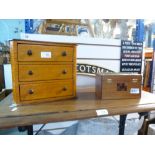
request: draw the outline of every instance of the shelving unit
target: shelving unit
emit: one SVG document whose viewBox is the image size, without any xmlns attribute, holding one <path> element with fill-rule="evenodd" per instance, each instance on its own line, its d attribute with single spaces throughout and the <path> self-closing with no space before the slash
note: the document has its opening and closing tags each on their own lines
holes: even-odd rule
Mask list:
<svg viewBox="0 0 155 155">
<path fill-rule="evenodd" d="M 150 92 L 153 92 L 152 87 L 152 77 L 153 63 L 153 49 L 146 49 L 146 51 L 144 55 L 144 67 L 143 82 L 143 90 Z"/>
</svg>

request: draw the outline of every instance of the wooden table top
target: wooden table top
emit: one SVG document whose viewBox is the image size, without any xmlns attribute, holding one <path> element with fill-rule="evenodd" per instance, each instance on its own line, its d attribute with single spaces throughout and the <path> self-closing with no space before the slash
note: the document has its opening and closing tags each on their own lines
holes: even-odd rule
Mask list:
<svg viewBox="0 0 155 155">
<path fill-rule="evenodd" d="M 60 101 L 51 102 L 35 104 L 19 105 L 14 104 L 12 101 L 12 94 L 11 94 L 4 99 L 4 100 L 0 102 L 0 128 L 6 128 L 36 124 L 63 121 L 76 120 L 89 118 L 98 117 L 96 111 L 100 109 L 104 109 L 108 110 L 108 114 L 103 116 L 119 115 L 138 112 L 148 112 L 152 110 L 155 110 L 155 95 L 147 92 L 145 92 L 143 90 L 141 99 L 134 99 L 112 100 L 97 100 L 95 97 L 95 93 L 93 92 L 81 92 L 77 93 L 77 98 L 75 99 L 71 99 Z"/>
</svg>

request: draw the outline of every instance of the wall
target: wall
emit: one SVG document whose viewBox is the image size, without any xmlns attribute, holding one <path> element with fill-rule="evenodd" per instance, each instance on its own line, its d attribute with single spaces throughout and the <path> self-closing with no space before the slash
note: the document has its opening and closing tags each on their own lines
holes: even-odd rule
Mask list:
<svg viewBox="0 0 155 155">
<path fill-rule="evenodd" d="M 7 42 L 9 45 L 9 42 L 8 41 L 12 39 L 18 39 L 20 38 L 20 34 L 21 32 L 25 32 L 25 24 L 24 19 L 0 19 L 0 42 L 5 43 Z M 12 88 L 12 80 L 11 69 L 11 65 L 7 64 L 9 65 L 4 65 L 4 69 L 5 83 L 5 88 L 9 89 Z"/>
<path fill-rule="evenodd" d="M 16 39 L 20 38 L 20 34 L 21 32 L 25 32 L 25 24 L 24 19 L 0 19 L 0 42 L 4 42 L 3 43 L 12 39 Z"/>
<path fill-rule="evenodd" d="M 81 63 L 93 65 L 99 66 L 115 72 L 119 72 L 120 68 L 120 47 L 119 45 L 115 46 L 110 46 L 105 44 L 105 45 L 100 46 L 96 45 L 78 45 L 77 48 L 77 63 Z M 88 76 L 78 75 L 77 80 L 77 84 L 78 86 L 93 87 L 95 88 L 95 78 L 90 76 Z M 109 41 L 110 43 L 110 40 Z"/>
</svg>

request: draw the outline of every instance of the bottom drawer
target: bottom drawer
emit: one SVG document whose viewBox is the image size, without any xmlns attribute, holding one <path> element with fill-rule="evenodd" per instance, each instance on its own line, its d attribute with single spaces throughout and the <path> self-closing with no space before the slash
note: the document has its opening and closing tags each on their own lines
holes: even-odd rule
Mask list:
<svg viewBox="0 0 155 155">
<path fill-rule="evenodd" d="M 44 99 L 60 97 L 68 96 L 72 96 L 73 94 L 73 80 L 68 80 L 66 81 L 62 80 L 60 81 L 47 82 L 37 83 L 21 84 L 20 87 L 20 97 L 21 101 L 26 101 L 33 100 Z"/>
</svg>

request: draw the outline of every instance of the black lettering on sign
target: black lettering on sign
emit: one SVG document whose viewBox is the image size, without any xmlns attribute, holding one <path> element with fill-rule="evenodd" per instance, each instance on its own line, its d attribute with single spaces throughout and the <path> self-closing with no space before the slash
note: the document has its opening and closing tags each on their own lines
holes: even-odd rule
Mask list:
<svg viewBox="0 0 155 155">
<path fill-rule="evenodd" d="M 121 57 L 120 68 L 120 72 L 130 72 L 139 73 L 140 75 L 141 71 L 142 61 L 143 43 L 141 42 L 135 42 L 122 40 L 121 43 Z"/>
<path fill-rule="evenodd" d="M 107 72 L 111 73 L 109 72 L 114 72 L 114 71 L 101 67 L 93 65 L 87 64 L 85 64 L 77 63 L 77 73 L 79 74 L 83 74 L 95 76 L 96 74 L 109 73 Z"/>
</svg>

